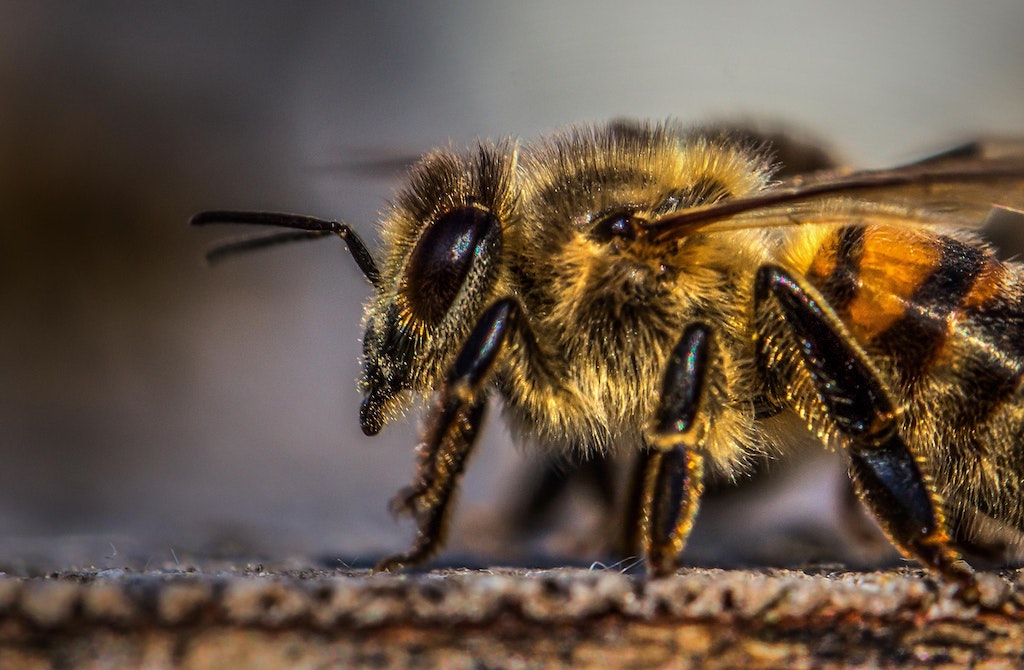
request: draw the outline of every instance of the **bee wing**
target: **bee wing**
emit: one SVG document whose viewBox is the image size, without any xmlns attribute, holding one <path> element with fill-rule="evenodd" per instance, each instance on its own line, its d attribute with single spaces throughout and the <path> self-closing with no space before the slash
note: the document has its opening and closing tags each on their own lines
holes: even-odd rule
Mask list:
<svg viewBox="0 0 1024 670">
<path fill-rule="evenodd" d="M 646 225 L 646 233 L 654 240 L 677 239 L 698 232 L 829 223 L 849 225 L 877 223 L 978 225 L 994 206 L 1024 212 L 1024 140 L 980 140 L 911 164 L 891 169 L 859 171 L 821 171 L 792 178 L 753 196 L 729 200 L 668 215 Z"/>
</svg>

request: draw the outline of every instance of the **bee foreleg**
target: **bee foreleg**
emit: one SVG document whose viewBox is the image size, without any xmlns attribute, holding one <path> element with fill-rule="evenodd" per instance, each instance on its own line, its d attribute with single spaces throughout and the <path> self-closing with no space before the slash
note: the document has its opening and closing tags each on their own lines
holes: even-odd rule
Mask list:
<svg viewBox="0 0 1024 670">
<path fill-rule="evenodd" d="M 406 552 L 386 558 L 379 562 L 375 569 L 389 571 L 426 560 L 440 547 L 444 539 L 445 521 L 457 485 L 475 442 L 486 408 L 486 383 L 498 357 L 509 337 L 521 324 L 521 309 L 514 299 L 508 298 L 494 303 L 480 318 L 464 343 L 426 420 L 425 437 L 418 449 L 420 457 L 415 484 L 398 494 L 390 504 L 395 513 L 409 512 L 416 520 L 417 536 L 413 546 Z"/>
<path fill-rule="evenodd" d="M 851 476 L 860 496 L 895 545 L 930 568 L 961 583 L 972 583 L 972 572 L 952 546 L 939 497 L 922 463 L 914 457 L 897 430 L 898 409 L 894 405 L 885 386 L 864 353 L 850 337 L 829 305 L 814 290 L 780 267 L 764 266 L 757 273 L 755 300 L 759 308 L 771 297 L 781 310 L 786 324 L 797 340 L 800 358 L 829 419 L 848 442 L 851 464 Z"/>
<path fill-rule="evenodd" d="M 688 326 L 670 355 L 664 376 L 661 398 L 649 439 L 653 448 L 641 456 L 639 523 L 640 542 L 648 558 L 649 572 L 656 577 L 671 574 L 692 528 L 703 491 L 703 456 L 700 449 L 700 412 L 707 389 L 713 346 L 713 340 L 710 328 L 701 322 Z"/>
</svg>

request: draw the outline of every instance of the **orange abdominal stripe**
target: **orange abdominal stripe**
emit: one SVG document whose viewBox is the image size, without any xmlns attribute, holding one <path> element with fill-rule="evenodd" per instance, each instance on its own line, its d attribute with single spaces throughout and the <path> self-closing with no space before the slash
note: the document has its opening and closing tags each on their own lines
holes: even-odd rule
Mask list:
<svg viewBox="0 0 1024 670">
<path fill-rule="evenodd" d="M 891 227 L 850 227 L 840 229 L 822 245 L 811 264 L 807 276 L 825 295 L 859 342 L 866 343 L 885 338 L 897 331 L 908 336 L 916 331 L 926 340 L 933 340 L 945 331 L 950 317 L 960 308 L 980 305 L 997 293 L 1005 271 L 1000 263 L 984 251 L 952 238 L 926 235 L 916 230 Z"/>
</svg>

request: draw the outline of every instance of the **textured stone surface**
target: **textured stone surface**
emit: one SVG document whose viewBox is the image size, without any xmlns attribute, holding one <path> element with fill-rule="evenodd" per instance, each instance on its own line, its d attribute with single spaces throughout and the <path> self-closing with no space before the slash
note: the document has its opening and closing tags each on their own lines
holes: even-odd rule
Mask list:
<svg viewBox="0 0 1024 670">
<path fill-rule="evenodd" d="M 1015 572 L 982 574 L 980 604 L 970 605 L 957 600 L 951 587 L 938 585 L 919 572 L 827 573 L 688 570 L 656 583 L 613 571 L 571 569 L 543 570 L 443 571 L 412 575 L 373 575 L 364 571 L 266 571 L 252 569 L 132 573 L 127 571 L 69 572 L 34 578 L 0 577 L 0 668 L 303 668 L 376 666 L 469 668 L 598 667 L 855 667 L 896 666 L 963 667 L 968 663 L 1017 665 L 1024 659 L 1024 577 Z"/>
</svg>

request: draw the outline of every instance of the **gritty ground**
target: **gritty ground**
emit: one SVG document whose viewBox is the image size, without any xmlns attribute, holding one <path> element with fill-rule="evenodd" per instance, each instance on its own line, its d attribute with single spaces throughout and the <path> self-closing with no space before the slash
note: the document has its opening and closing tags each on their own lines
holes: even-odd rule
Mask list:
<svg viewBox="0 0 1024 670">
<path fill-rule="evenodd" d="M 1024 667 L 1024 571 L 990 569 L 980 575 L 981 600 L 968 604 L 957 598 L 954 586 L 939 583 L 894 555 L 888 546 L 870 562 L 862 561 L 838 533 L 805 524 L 753 537 L 737 532 L 737 520 L 767 506 L 735 502 L 736 514 L 709 503 L 703 537 L 699 528 L 684 561 L 708 567 L 682 567 L 674 577 L 649 582 L 637 560 L 603 564 L 588 558 L 603 555 L 594 532 L 565 532 L 564 518 L 551 524 L 555 531 L 529 542 L 502 532 L 501 515 L 464 516 L 455 529 L 474 542 L 456 540 L 429 570 L 393 575 L 370 572 L 379 552 L 340 557 L 279 540 L 275 547 L 258 546 L 247 533 L 221 531 L 191 545 L 158 530 L 153 537 L 100 535 L 5 537 L 0 545 L 0 670 L 144 668 L 148 669 L 409 668 L 669 668 Z M 570 505 L 570 519 L 602 520 L 589 506 Z M 397 539 L 377 543 L 393 551 Z"/>
<path fill-rule="evenodd" d="M 980 575 L 981 601 L 970 605 L 956 598 L 955 589 L 912 569 L 879 572 L 683 569 L 674 577 L 657 581 L 607 568 L 440 570 L 402 575 L 375 574 L 363 569 L 303 567 L 297 562 L 278 566 L 209 560 L 202 564 L 175 562 L 146 569 L 76 569 L 35 576 L 0 576 L 0 668 L 326 668 L 330 667 L 465 668 L 616 667 L 620 668 L 981 667 L 1018 667 L 1024 660 L 1024 571 L 988 572 Z"/>
</svg>

